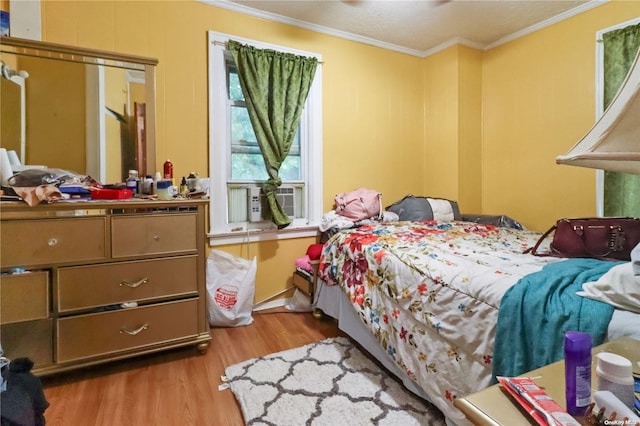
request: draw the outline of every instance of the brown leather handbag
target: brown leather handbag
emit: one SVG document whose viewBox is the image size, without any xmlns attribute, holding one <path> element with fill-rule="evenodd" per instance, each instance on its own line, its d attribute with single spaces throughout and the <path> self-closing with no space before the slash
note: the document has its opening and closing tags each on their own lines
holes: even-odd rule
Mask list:
<svg viewBox="0 0 640 426">
<path fill-rule="evenodd" d="M 555 225 L 542 235 L 535 245 L 524 252 L 539 256 L 551 256 L 567 258 L 592 258 L 604 260 L 625 261 L 630 261 L 630 254 L 634 247 L 640 243 L 640 219 L 628 217 L 603 217 L 601 218 L 578 218 L 570 219 L 566 218 L 558 220 Z M 547 237 L 555 231 L 548 252 L 539 253 L 538 248 Z"/>
</svg>

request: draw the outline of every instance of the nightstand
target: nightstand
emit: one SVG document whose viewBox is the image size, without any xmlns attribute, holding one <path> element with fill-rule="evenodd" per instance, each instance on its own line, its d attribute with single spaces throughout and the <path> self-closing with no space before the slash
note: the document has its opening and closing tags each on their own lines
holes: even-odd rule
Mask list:
<svg viewBox="0 0 640 426">
<path fill-rule="evenodd" d="M 535 423 L 517 403 L 502 389 L 501 385 L 497 384 L 478 392 L 463 398 L 456 399 L 454 405 L 463 412 L 474 425 L 523 425 Z M 537 385 L 544 389 L 561 407 L 566 408 L 565 396 L 564 361 L 562 360 L 526 373 L 521 376 L 541 377 L 535 380 Z M 597 389 L 597 379 L 595 371 L 596 363 L 596 354 L 605 351 L 621 355 L 632 361 L 635 367 L 640 360 L 640 340 L 624 337 L 592 348 L 592 393 Z"/>
<path fill-rule="evenodd" d="M 293 285 L 296 287 L 310 298 L 310 301 L 313 301 L 316 285 L 318 274 L 319 260 L 311 260 L 310 263 L 313 269 L 313 273 L 310 278 L 304 274 L 297 271 L 293 272 L 292 281 Z M 321 312 L 314 308 L 312 312 L 314 317 L 318 318 L 321 316 Z"/>
</svg>

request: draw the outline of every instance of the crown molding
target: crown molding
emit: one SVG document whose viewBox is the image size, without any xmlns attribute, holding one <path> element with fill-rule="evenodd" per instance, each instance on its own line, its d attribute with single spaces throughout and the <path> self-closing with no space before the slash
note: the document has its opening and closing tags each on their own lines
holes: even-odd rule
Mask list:
<svg viewBox="0 0 640 426">
<path fill-rule="evenodd" d="M 226 0 L 195 0 L 202 3 L 255 17 L 304 29 L 344 39 L 374 46 L 414 56 L 422 56 L 422 52 L 404 47 L 347 32 L 303 21 L 268 12 L 258 10 Z"/>
<path fill-rule="evenodd" d="M 457 44 L 486 51 L 560 22 L 609 2 L 611 0 L 592 0 L 577 7 L 519 31 L 510 34 L 492 43 L 486 45 L 470 41 L 463 38 L 454 38 L 433 48 L 422 51 L 381 41 L 347 32 L 299 20 L 268 12 L 258 10 L 226 0 L 196 0 L 202 3 L 251 16 L 316 32 L 397 52 L 423 58 L 430 56 Z"/>
<path fill-rule="evenodd" d="M 489 50 L 496 47 L 545 28 L 600 6 L 609 2 L 611 0 L 592 0 L 577 7 L 564 12 L 544 21 L 538 23 L 526 28 L 508 35 L 496 41 L 485 46 L 483 50 Z"/>
</svg>

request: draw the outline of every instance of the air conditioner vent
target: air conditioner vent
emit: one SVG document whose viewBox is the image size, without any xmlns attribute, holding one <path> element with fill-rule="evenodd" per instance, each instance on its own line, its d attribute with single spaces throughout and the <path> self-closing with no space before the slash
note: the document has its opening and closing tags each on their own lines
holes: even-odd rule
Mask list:
<svg viewBox="0 0 640 426">
<path fill-rule="evenodd" d="M 266 198 L 261 189 L 257 187 L 249 187 L 247 193 L 247 207 L 248 221 L 255 222 L 271 220 L 271 215 L 268 207 Z M 286 215 L 293 219 L 300 216 L 299 210 L 301 209 L 298 198 L 301 194 L 301 188 L 297 188 L 292 186 L 282 186 L 276 190 L 277 198 L 282 208 Z"/>
</svg>

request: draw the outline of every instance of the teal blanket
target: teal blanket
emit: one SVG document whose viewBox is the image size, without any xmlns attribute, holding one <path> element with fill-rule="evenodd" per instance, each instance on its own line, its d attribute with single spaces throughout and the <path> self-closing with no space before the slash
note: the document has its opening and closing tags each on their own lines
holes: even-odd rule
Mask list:
<svg viewBox="0 0 640 426">
<path fill-rule="evenodd" d="M 613 306 L 576 295 L 582 288 L 583 283 L 595 281 L 619 262 L 604 261 L 592 259 L 574 258 L 546 265 L 541 271 L 526 276 L 506 292 L 501 302 L 498 318 L 493 361 L 493 381 L 498 376 L 516 376 L 564 358 L 563 340 L 566 331 L 579 331 L 591 334 L 594 347 L 605 340 L 608 326 L 614 310 Z"/>
</svg>

